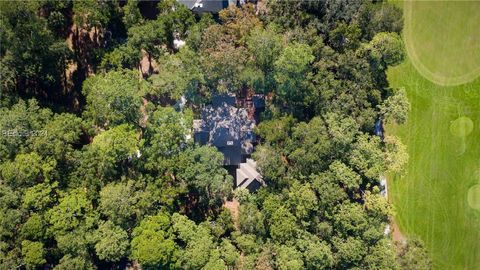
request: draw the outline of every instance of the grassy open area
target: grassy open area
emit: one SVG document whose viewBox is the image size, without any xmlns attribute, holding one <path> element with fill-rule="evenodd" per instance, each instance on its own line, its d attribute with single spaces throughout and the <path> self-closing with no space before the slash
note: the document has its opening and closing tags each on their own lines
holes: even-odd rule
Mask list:
<svg viewBox="0 0 480 270">
<path fill-rule="evenodd" d="M 389 81 L 393 87 L 405 87 L 412 106 L 408 121 L 405 125 L 389 127 L 388 131 L 401 137 L 408 148 L 410 161 L 404 174 L 392 177 L 390 181 L 390 195 L 397 211 L 396 219 L 404 235 L 418 235 L 425 243 L 432 256 L 435 269 L 479 269 L 480 265 L 480 116 L 480 78 L 475 79 L 474 72 L 478 74 L 480 63 L 480 9 L 479 2 L 450 3 L 446 2 L 407 2 L 404 7 L 406 28 L 404 35 L 410 58 L 399 66 L 389 70 Z"/>
<path fill-rule="evenodd" d="M 407 41 L 406 46 L 412 63 L 423 76 L 440 85 L 458 85 L 474 80 L 480 73 L 480 1 L 404 1 L 404 13 L 405 21 L 404 36 Z"/>
</svg>

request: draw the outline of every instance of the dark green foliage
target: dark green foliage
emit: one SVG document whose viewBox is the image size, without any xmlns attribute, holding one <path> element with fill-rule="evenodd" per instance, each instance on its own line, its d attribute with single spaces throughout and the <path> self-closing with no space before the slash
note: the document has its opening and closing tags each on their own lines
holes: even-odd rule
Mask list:
<svg viewBox="0 0 480 270">
<path fill-rule="evenodd" d="M 148 268 L 152 268 L 165 267 L 176 262 L 178 258 L 178 248 L 173 240 L 173 234 L 171 226 L 170 216 L 160 212 L 158 215 L 148 217 L 141 222 L 139 226 L 134 229 L 131 245 L 132 258 L 136 259 L 143 265 Z"/>
<path fill-rule="evenodd" d="M 223 162 L 223 155 L 214 148 L 210 146 L 202 146 L 182 152 L 177 166 L 178 170 L 177 177 L 188 185 L 191 194 L 196 196 L 200 206 L 218 206 L 222 199 L 228 195 L 231 191 L 232 178 L 222 166 Z"/>
<path fill-rule="evenodd" d="M 50 110 L 40 108 L 37 102 L 32 99 L 27 102 L 21 101 L 14 105 L 10 109 L 6 108 L 0 108 L 0 128 L 2 133 L 0 137 L 0 160 L 5 161 L 5 160 L 14 158 L 16 154 L 21 152 L 27 145 L 27 139 L 31 136 L 27 136 L 32 132 L 40 132 L 45 123 L 51 116 Z"/>
<path fill-rule="evenodd" d="M 68 49 L 64 40 L 57 39 L 47 26 L 47 19 L 36 15 L 40 7 L 39 3 L 33 2 L 10 2 L 6 1 L 1 3 L 0 10 L 0 23 L 2 26 L 0 32 L 2 47 L 0 51 L 1 61 L 2 86 L 1 95 L 2 99 L 18 95 L 25 97 L 30 97 L 34 96 L 45 101 L 45 95 L 51 98 L 50 102 L 54 100 L 57 101 L 59 96 L 63 96 L 61 92 L 62 83 L 65 78 L 65 70 L 68 62 L 72 56 L 72 52 Z"/>
<path fill-rule="evenodd" d="M 399 248 L 398 261 L 401 268 L 406 270 L 415 269 L 424 270 L 433 269 L 431 260 L 428 254 L 422 241 L 416 238 L 408 239 L 407 242 L 403 244 L 398 244 Z"/>
<path fill-rule="evenodd" d="M 86 109 L 84 113 L 84 117 L 89 120 L 95 125 L 104 128 L 117 125 L 123 123 L 127 123 L 138 126 L 141 114 L 140 109 L 142 102 L 141 98 L 145 91 L 145 83 L 140 80 L 137 73 L 131 70 L 121 70 L 119 71 L 111 71 L 105 74 L 100 74 L 86 80 L 83 85 L 83 92 L 86 96 L 87 104 Z"/>
<path fill-rule="evenodd" d="M 95 242 L 96 240 L 95 249 L 96 253 L 100 259 L 108 261 L 118 261 L 125 257 L 128 253 L 129 243 L 128 234 L 122 229 L 111 222 L 107 220 L 107 222 L 100 224 L 98 229 L 94 234 Z"/>
</svg>

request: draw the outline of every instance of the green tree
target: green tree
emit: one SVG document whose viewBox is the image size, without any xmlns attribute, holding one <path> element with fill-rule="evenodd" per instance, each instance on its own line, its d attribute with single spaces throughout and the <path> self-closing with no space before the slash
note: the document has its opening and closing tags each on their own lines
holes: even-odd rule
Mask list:
<svg viewBox="0 0 480 270">
<path fill-rule="evenodd" d="M 29 154 L 18 154 L 15 158 L 15 160 L 10 162 L 6 162 L 0 166 L 0 174 L 4 181 L 13 187 L 19 187 L 32 186 L 44 180 L 49 180 L 51 175 L 52 170 L 55 168 L 56 162 L 51 160 L 43 161 L 39 155 L 33 152 Z"/>
<path fill-rule="evenodd" d="M 0 137 L 0 159 L 2 162 L 8 159 L 13 159 L 17 153 L 23 152 L 27 145 L 27 136 L 31 132 L 41 131 L 46 122 L 50 119 L 52 112 L 47 109 L 40 108 L 37 101 L 33 99 L 31 99 L 26 102 L 22 100 L 10 108 L 0 108 L 0 129 L 2 133 Z"/>
<path fill-rule="evenodd" d="M 0 239 L 3 241 L 12 237 L 16 234 L 17 229 L 20 225 L 23 212 L 19 208 L 20 200 L 20 196 L 17 191 L 13 190 L 9 187 L 3 184 L 0 184 Z"/>
<path fill-rule="evenodd" d="M 323 116 L 325 123 L 327 127 L 329 138 L 335 146 L 335 150 L 341 155 L 347 152 L 355 138 L 358 133 L 360 127 L 354 118 L 340 114 L 332 112 L 328 112 Z"/>
<path fill-rule="evenodd" d="M 259 210 L 255 204 L 251 203 L 240 204 L 239 219 L 240 228 L 241 232 L 245 234 L 250 234 L 263 235 L 265 232 L 265 222 L 263 214 Z"/>
<path fill-rule="evenodd" d="M 147 157 L 146 168 L 157 171 L 172 171 L 172 169 L 176 164 L 178 156 L 189 142 L 188 136 L 191 132 L 192 115 L 187 111 L 184 113 L 175 111 L 172 107 L 158 107 L 150 116 L 147 122 L 145 134 L 145 138 L 146 142 L 145 147 L 145 154 Z"/>
<path fill-rule="evenodd" d="M 61 85 L 64 79 L 64 72 L 71 55 L 64 40 L 57 40 L 47 26 L 47 20 L 40 15 L 38 11 L 40 7 L 39 3 L 16 2 L 2 2 L 0 8 L 0 23 L 2 27 L 0 36 L 2 41 L 2 49 L 0 49 L 0 60 L 2 83 L 2 93 L 0 98 L 14 100 L 17 94 L 24 97 L 30 97 L 34 96 L 46 100 L 42 97 L 49 96 L 49 102 L 53 101 L 62 102 L 56 98 L 64 96 L 57 89 L 61 89 Z"/>
<path fill-rule="evenodd" d="M 291 116 L 283 116 L 283 117 L 262 121 L 260 123 L 255 129 L 256 134 L 261 137 L 265 141 L 273 146 L 276 146 L 282 148 L 288 141 L 291 136 L 294 127 L 297 121 Z"/>
<path fill-rule="evenodd" d="M 129 161 L 138 157 L 142 142 L 139 138 L 135 130 L 130 126 L 126 124 L 122 124 L 101 133 L 94 137 L 92 143 L 85 147 L 83 151 L 78 153 L 77 165 L 73 173 L 72 179 L 69 181 L 77 180 L 76 186 L 81 184 L 89 186 L 92 190 L 96 191 L 110 180 L 112 180 L 120 174 L 127 171 L 129 166 Z"/>
<path fill-rule="evenodd" d="M 336 160 L 329 166 L 329 172 L 331 172 L 330 176 L 334 181 L 339 183 L 345 187 L 349 190 L 358 190 L 362 181 L 361 177 L 354 171 L 349 167 L 340 161 Z"/>
<path fill-rule="evenodd" d="M 227 32 L 235 37 L 236 44 L 244 45 L 248 35 L 252 29 L 258 28 L 262 26 L 260 19 L 255 15 L 255 7 L 251 4 L 247 4 L 240 7 L 236 7 L 235 5 L 230 5 L 226 8 L 220 11 L 219 14 L 220 19 L 225 27 Z"/>
<path fill-rule="evenodd" d="M 59 253 L 64 254 L 69 254 L 76 257 L 82 257 L 86 259 L 90 259 L 90 250 L 92 250 L 95 243 L 93 235 L 94 231 L 93 229 L 93 225 L 83 224 L 75 228 L 65 232 L 55 232 L 54 237 Z M 51 235 L 53 232 L 47 232 Z"/>
<path fill-rule="evenodd" d="M 238 91 L 241 87 L 243 82 L 242 75 L 246 67 L 248 59 L 247 49 L 244 47 L 236 47 L 233 41 L 234 40 L 233 36 L 227 33 L 225 28 L 219 25 L 213 25 L 204 30 L 201 47 L 202 67 L 204 72 L 206 83 L 206 85 L 212 93 L 222 93 Z"/>
<path fill-rule="evenodd" d="M 370 3 L 370 2 L 363 5 L 360 11 L 359 23 L 364 33 L 364 35 L 367 39 L 371 39 L 374 35 L 380 32 L 393 32 L 400 33 L 403 26 L 403 17 L 402 10 L 398 7 L 388 2 L 384 2 Z"/>
<path fill-rule="evenodd" d="M 288 194 L 287 205 L 290 207 L 291 211 L 298 219 L 307 223 L 311 220 L 311 216 L 314 214 L 317 209 L 317 198 L 315 193 L 312 189 L 309 183 L 301 183 L 295 180 L 291 185 Z"/>
<path fill-rule="evenodd" d="M 72 114 L 65 114 L 55 114 L 52 119 L 45 124 L 42 136 L 32 136 L 28 141 L 30 148 L 44 158 L 51 157 L 58 161 L 66 161 L 72 159 L 73 151 L 74 147 L 80 146 L 80 137 L 82 133 L 82 119 Z"/>
<path fill-rule="evenodd" d="M 224 156 L 213 147 L 209 146 L 202 146 L 187 150 L 181 153 L 177 169 L 177 177 L 188 185 L 190 190 L 198 197 L 200 206 L 211 207 L 218 205 L 231 191 L 232 178 L 222 166 Z"/>
<path fill-rule="evenodd" d="M 305 264 L 307 269 L 329 269 L 334 265 L 334 260 L 332 252 L 330 248 L 326 243 L 322 242 L 310 241 L 307 246 L 303 254 Z"/>
<path fill-rule="evenodd" d="M 416 238 L 406 240 L 408 241 L 404 244 L 398 243 L 398 249 L 397 260 L 401 268 L 407 270 L 428 270 L 433 269 L 432 262 L 426 249 L 422 241 Z"/>
<path fill-rule="evenodd" d="M 185 40 L 187 45 L 195 51 L 198 51 L 202 45 L 202 40 L 203 32 L 211 25 L 215 23 L 212 14 L 208 13 L 204 13 L 203 15 L 202 13 L 200 20 L 189 28 L 188 34 Z"/>
<path fill-rule="evenodd" d="M 292 109 L 301 105 L 307 93 L 306 92 L 307 88 L 305 84 L 305 79 L 308 75 L 310 67 L 309 65 L 314 59 L 312 50 L 308 45 L 299 43 L 293 43 L 286 46 L 279 57 L 274 63 L 275 80 L 278 86 L 277 89 L 278 101 L 281 106 Z"/>
<path fill-rule="evenodd" d="M 259 27 L 253 29 L 247 39 L 247 46 L 250 52 L 255 58 L 255 63 L 264 74 L 265 80 L 265 84 L 264 91 L 267 92 L 272 89 L 274 85 L 273 72 L 275 62 L 280 55 L 283 49 L 284 45 L 283 39 L 281 35 L 277 33 L 273 27 L 267 27 L 266 29 Z"/>
<path fill-rule="evenodd" d="M 194 231 L 193 237 L 188 240 L 185 247 L 182 252 L 180 261 L 182 269 L 201 269 L 206 266 L 209 262 L 211 258 L 211 253 L 215 251 L 216 247 L 215 243 L 213 242 L 213 238 L 208 227 L 201 224 L 196 227 Z M 212 262 L 216 265 L 217 262 Z"/>
<path fill-rule="evenodd" d="M 215 261 L 219 258 L 219 253 L 210 255 L 216 248 L 216 244 L 213 240 L 213 236 L 211 233 L 210 226 L 206 223 L 202 223 L 198 225 L 187 217 L 176 213 L 172 217 L 174 230 L 183 248 L 179 257 L 180 267 L 183 269 L 202 269 L 209 261 L 211 257 L 216 257 L 211 263 L 216 265 Z"/>
<path fill-rule="evenodd" d="M 348 199 L 348 196 L 344 189 L 338 184 L 338 180 L 334 179 L 329 173 L 323 173 L 318 175 L 312 175 L 310 180 L 312 183 L 312 187 L 317 194 L 318 201 L 319 207 L 322 211 L 330 210 L 336 205 Z"/>
<path fill-rule="evenodd" d="M 49 209 L 54 204 L 57 193 L 58 182 L 51 183 L 40 183 L 26 189 L 23 196 L 23 200 L 22 207 L 28 210 L 43 212 Z"/>
<path fill-rule="evenodd" d="M 142 105 L 142 97 L 145 92 L 145 84 L 138 76 L 137 71 L 127 70 L 122 70 L 118 71 L 112 71 L 88 78 L 83 84 L 83 92 L 86 97 L 87 104 L 84 113 L 84 117 L 89 120 L 95 125 L 101 128 L 118 125 L 122 123 L 129 123 L 135 126 L 139 125 L 140 113 L 140 108 Z"/>
<path fill-rule="evenodd" d="M 335 153 L 332 148 L 332 142 L 329 138 L 328 130 L 323 120 L 319 117 L 315 117 L 309 123 L 302 122 L 295 126 L 291 137 L 291 141 L 287 149 L 291 151 L 288 157 L 292 162 L 295 173 L 307 176 L 324 170 L 328 165 L 329 159 L 336 157 L 332 154 Z"/>
<path fill-rule="evenodd" d="M 365 204 L 365 208 L 368 214 L 373 217 L 386 223 L 394 213 L 392 207 L 389 203 L 386 198 L 379 194 L 374 193 L 367 191 L 364 196 Z"/>
<path fill-rule="evenodd" d="M 171 218 L 168 214 L 160 213 L 154 216 L 149 216 L 142 220 L 139 226 L 133 230 L 133 238 L 131 242 L 131 257 L 139 262 L 144 267 L 147 269 L 166 268 L 174 268 L 175 265 L 178 259 L 178 247 L 175 242 L 171 224 Z"/>
<path fill-rule="evenodd" d="M 142 58 L 142 54 L 141 51 L 131 45 L 131 44 L 128 43 L 120 45 L 111 51 L 106 53 L 102 58 L 101 67 L 108 71 L 113 69 L 114 70 L 131 69 L 140 68 L 140 62 Z"/>
<path fill-rule="evenodd" d="M 149 195 L 149 191 L 142 191 L 138 190 L 133 179 L 126 182 L 107 184 L 100 192 L 100 198 L 99 211 L 115 224 L 123 227 L 124 228 L 129 228 L 133 222 L 142 218 L 144 213 L 150 208 L 152 203 L 150 197 L 148 204 L 143 204 L 142 197 Z"/>
<path fill-rule="evenodd" d="M 408 162 L 409 156 L 406 147 L 401 141 L 400 139 L 394 136 L 386 136 L 384 140 L 385 144 L 385 160 L 387 167 L 388 171 L 398 173 L 403 171 L 404 167 Z"/>
<path fill-rule="evenodd" d="M 94 235 L 96 242 L 95 246 L 95 250 L 97 255 L 100 259 L 112 262 L 117 262 L 126 256 L 129 249 L 129 244 L 128 235 L 126 231 L 115 225 L 111 221 L 107 221 L 101 224 L 100 224 Z"/>
<path fill-rule="evenodd" d="M 22 242 L 22 253 L 24 260 L 27 269 L 36 269 L 36 267 L 40 266 L 46 263 L 45 256 L 45 252 L 43 243 L 39 242 L 34 242 L 26 240 L 25 240 L 23 241 Z"/>
<path fill-rule="evenodd" d="M 341 269 L 351 269 L 355 267 L 360 267 L 361 261 L 367 253 L 366 245 L 360 240 L 356 238 L 352 237 L 348 237 L 344 239 L 336 238 L 333 239 L 333 245 L 337 251 L 335 255 L 338 267 Z"/>
<path fill-rule="evenodd" d="M 106 26 L 110 16 L 109 12 L 108 3 L 100 1 L 94 0 L 86 0 L 84 1 L 74 2 L 73 5 L 74 21 L 77 27 L 86 28 L 84 29 L 90 30 L 95 27 L 95 34 L 99 30 L 97 29 Z"/>
<path fill-rule="evenodd" d="M 136 0 L 128 0 L 126 4 L 123 8 L 124 15 L 123 15 L 122 19 L 125 26 L 128 29 L 133 26 L 136 25 L 143 23 L 143 19 L 139 9 L 138 6 L 138 1 Z"/>
<path fill-rule="evenodd" d="M 76 189 L 63 196 L 59 201 L 59 204 L 47 211 L 46 218 L 50 225 L 49 230 L 54 233 L 59 234 L 65 233 L 74 229 L 80 226 L 92 227 L 96 222 L 97 218 L 93 210 L 92 202 L 87 199 L 87 193 L 85 189 Z"/>
<path fill-rule="evenodd" d="M 250 255 L 257 255 L 261 248 L 261 239 L 256 237 L 256 235 L 252 234 L 241 234 L 237 232 L 235 233 L 234 234 L 234 238 L 236 246 L 245 254 Z"/>
<path fill-rule="evenodd" d="M 374 270 L 387 269 L 395 270 L 400 269 L 396 261 L 396 254 L 390 239 L 382 239 L 375 244 L 376 245 L 371 246 L 368 253 L 364 259 L 364 263 L 366 268 Z"/>
<path fill-rule="evenodd" d="M 149 89 L 149 94 L 153 96 L 156 100 L 179 100 L 181 96 L 185 95 L 191 99 L 193 99 L 197 90 L 205 81 L 201 68 L 199 56 L 188 47 L 182 47 L 178 53 L 165 55 L 159 59 L 159 68 L 160 72 L 157 74 L 153 74 L 149 79 L 151 86 Z"/>
<path fill-rule="evenodd" d="M 133 26 L 128 29 L 128 47 L 135 49 L 139 52 L 145 52 L 147 56 L 149 62 L 149 66 L 148 75 L 153 71 L 152 64 L 152 59 L 158 58 L 164 50 L 162 49 L 161 45 L 167 43 L 167 36 L 165 23 L 161 20 L 152 20 L 145 23 Z"/>
<path fill-rule="evenodd" d="M 381 148 L 380 140 L 379 138 L 364 134 L 357 137 L 357 141 L 353 144 L 353 148 L 348 158 L 349 159 L 349 163 L 353 168 L 357 170 L 366 177 L 372 179 L 377 179 L 377 182 L 380 174 L 384 173 L 385 167 L 384 153 Z"/>
<path fill-rule="evenodd" d="M 19 234 L 22 238 L 23 239 L 27 239 L 36 241 L 40 241 L 43 240 L 46 232 L 46 223 L 42 216 L 36 213 L 32 213 L 28 218 L 25 223 L 23 223 L 21 228 Z"/>
<path fill-rule="evenodd" d="M 278 269 L 283 270 L 297 270 L 304 269 L 304 263 L 302 259 L 301 253 L 293 247 L 282 245 L 277 248 L 278 256 L 277 254 L 276 263 Z"/>
<path fill-rule="evenodd" d="M 342 51 L 348 49 L 356 49 L 360 45 L 361 31 L 360 27 L 356 23 L 348 25 L 344 23 L 339 23 L 336 28 L 329 32 L 329 43 L 337 50 Z"/>
<path fill-rule="evenodd" d="M 233 268 L 235 267 L 240 259 L 240 255 L 237 249 L 231 242 L 228 238 L 224 238 L 220 244 L 220 255 L 222 259 L 228 267 Z"/>
<path fill-rule="evenodd" d="M 267 184 L 283 184 L 282 178 L 285 174 L 287 170 L 285 159 L 281 155 L 278 150 L 268 145 L 260 145 L 256 147 L 253 157 L 257 163 L 258 168 Z"/>
<path fill-rule="evenodd" d="M 71 269 L 84 270 L 90 270 L 94 269 L 93 263 L 91 261 L 84 257 L 79 256 L 75 257 L 70 255 L 69 253 L 61 258 L 59 264 L 58 264 L 53 268 L 56 270 L 67 270 Z"/>
<path fill-rule="evenodd" d="M 384 70 L 389 66 L 393 66 L 398 64 L 402 62 L 405 57 L 405 51 L 401 37 L 396 33 L 390 33 L 382 32 L 375 35 L 369 44 L 371 47 L 371 57 L 377 62 L 379 67 Z"/>
<path fill-rule="evenodd" d="M 406 95 L 406 92 L 404 88 L 398 89 L 390 96 L 380 105 L 378 106 L 380 114 L 387 124 L 393 123 L 400 124 L 404 124 L 407 120 L 408 115 L 410 108 L 410 104 Z"/>
<path fill-rule="evenodd" d="M 354 203 L 343 203 L 337 207 L 333 217 L 334 221 L 334 225 L 337 233 L 344 236 L 360 236 L 369 226 L 369 221 L 365 211 L 360 204 Z"/>
<path fill-rule="evenodd" d="M 210 228 L 211 232 L 216 238 L 218 240 L 225 236 L 230 234 L 234 229 L 232 214 L 229 209 L 223 208 L 218 215 L 214 221 L 210 223 Z"/>
<path fill-rule="evenodd" d="M 296 218 L 286 207 L 279 205 L 275 212 L 274 211 L 271 217 L 268 221 L 269 225 L 269 232 L 272 239 L 273 240 L 280 243 L 287 243 L 290 241 L 294 240 L 297 233 L 298 227 Z"/>
<path fill-rule="evenodd" d="M 157 20 L 162 21 L 165 26 L 166 33 L 166 37 L 168 41 L 167 45 L 171 48 L 173 48 L 173 40 L 176 35 L 180 38 L 184 38 L 186 35 L 188 30 L 191 26 L 195 24 L 195 19 L 194 15 L 185 5 L 174 0 L 167 0 L 159 2 L 158 7 L 160 14 Z"/>
</svg>

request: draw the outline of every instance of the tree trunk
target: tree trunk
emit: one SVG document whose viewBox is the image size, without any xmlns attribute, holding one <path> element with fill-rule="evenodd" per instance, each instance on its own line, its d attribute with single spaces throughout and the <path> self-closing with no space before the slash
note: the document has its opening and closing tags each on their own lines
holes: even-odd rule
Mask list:
<svg viewBox="0 0 480 270">
<path fill-rule="evenodd" d="M 148 55 L 149 66 L 148 71 L 148 75 L 151 75 L 152 71 L 153 67 L 152 69 L 152 63 L 151 54 L 149 53 L 147 53 Z"/>
</svg>

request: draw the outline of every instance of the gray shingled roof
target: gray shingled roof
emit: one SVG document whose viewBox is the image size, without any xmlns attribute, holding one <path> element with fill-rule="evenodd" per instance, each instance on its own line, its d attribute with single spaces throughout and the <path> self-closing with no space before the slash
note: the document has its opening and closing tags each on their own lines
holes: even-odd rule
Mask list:
<svg viewBox="0 0 480 270">
<path fill-rule="evenodd" d="M 255 140 L 255 136 L 253 130 L 255 124 L 254 120 L 248 118 L 248 114 L 246 109 L 232 106 L 235 102 L 235 98 L 230 96 L 221 96 L 219 97 L 214 97 L 214 101 L 211 106 L 206 106 L 202 112 L 202 117 L 201 121 L 195 120 L 194 125 L 196 142 L 203 144 L 207 143 L 217 147 L 225 156 L 225 165 L 238 165 L 241 160 L 242 155 L 248 155 L 252 153 Z"/>
<path fill-rule="evenodd" d="M 217 13 L 221 10 L 228 7 L 230 1 L 226 0 L 177 0 L 178 2 L 183 4 L 187 6 L 188 8 L 194 12 L 199 13 Z"/>
</svg>

